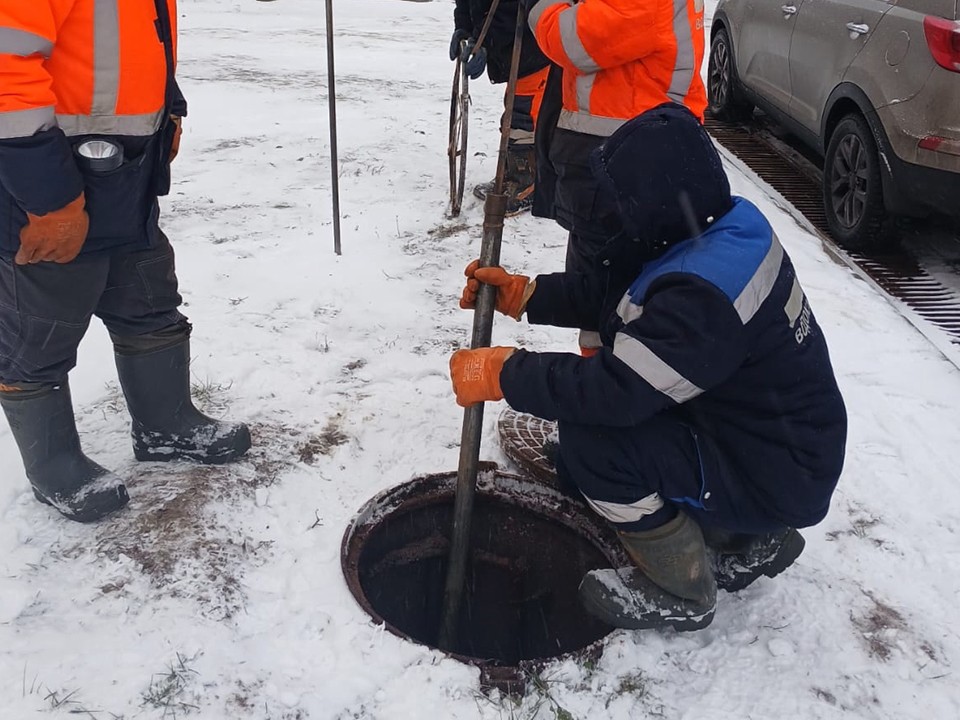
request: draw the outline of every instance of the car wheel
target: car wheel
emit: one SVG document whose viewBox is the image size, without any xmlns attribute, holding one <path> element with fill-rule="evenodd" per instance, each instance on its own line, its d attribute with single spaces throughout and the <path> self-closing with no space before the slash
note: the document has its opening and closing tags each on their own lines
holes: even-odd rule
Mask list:
<svg viewBox="0 0 960 720">
<path fill-rule="evenodd" d="M 733 50 L 727 30 L 721 27 L 714 36 L 711 46 L 708 67 L 708 91 L 709 107 L 712 115 L 722 121 L 735 122 L 749 119 L 753 112 L 753 105 L 744 99 L 738 83 Z"/>
<path fill-rule="evenodd" d="M 824 161 L 823 188 L 826 219 L 832 236 L 838 243 L 851 250 L 874 249 L 891 241 L 891 228 L 884 206 L 879 156 L 875 139 L 865 119 L 856 113 L 844 117 L 836 127 L 830 139 Z"/>
</svg>

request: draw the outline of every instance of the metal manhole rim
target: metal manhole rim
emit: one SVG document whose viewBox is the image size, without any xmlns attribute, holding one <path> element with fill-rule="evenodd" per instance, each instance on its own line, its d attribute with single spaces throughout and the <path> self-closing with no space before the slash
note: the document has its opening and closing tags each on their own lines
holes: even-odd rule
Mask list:
<svg viewBox="0 0 960 720">
<path fill-rule="evenodd" d="M 542 658 L 526 659 L 510 664 L 491 658 L 481 658 L 442 650 L 404 632 L 382 617 L 368 600 L 360 582 L 359 570 L 364 541 L 377 528 L 377 522 L 398 512 L 414 510 L 435 503 L 438 496 L 422 486 L 453 496 L 457 472 L 453 471 L 416 476 L 404 482 L 381 491 L 368 500 L 349 520 L 342 538 L 340 552 L 342 572 L 351 595 L 371 622 L 382 627 L 398 638 L 478 668 L 481 672 L 481 686 L 511 690 L 524 682 L 525 674 L 551 663 L 571 659 L 600 658 L 610 633 L 581 648 Z M 625 566 L 629 561 L 612 530 L 603 526 L 595 519 L 585 526 L 566 521 L 557 515 L 570 511 L 584 518 L 591 517 L 576 502 L 541 481 L 501 469 L 497 463 L 485 461 L 480 463 L 477 490 L 478 498 L 489 494 L 499 480 L 523 486 L 524 491 L 500 500 L 557 521 L 589 542 L 607 558 L 613 567 Z"/>
</svg>

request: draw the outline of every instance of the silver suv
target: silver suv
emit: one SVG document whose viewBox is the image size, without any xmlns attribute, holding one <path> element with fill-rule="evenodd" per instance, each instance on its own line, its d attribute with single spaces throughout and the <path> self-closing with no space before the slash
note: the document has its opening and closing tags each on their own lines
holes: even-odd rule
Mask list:
<svg viewBox="0 0 960 720">
<path fill-rule="evenodd" d="M 757 105 L 824 158 L 823 187 L 827 219 L 834 238 L 852 249 L 864 248 L 889 235 L 892 215 L 921 216 L 936 212 L 960 217 L 960 0 L 719 0 L 711 30 L 708 83 L 711 111 L 719 120 L 745 120 Z"/>
</svg>

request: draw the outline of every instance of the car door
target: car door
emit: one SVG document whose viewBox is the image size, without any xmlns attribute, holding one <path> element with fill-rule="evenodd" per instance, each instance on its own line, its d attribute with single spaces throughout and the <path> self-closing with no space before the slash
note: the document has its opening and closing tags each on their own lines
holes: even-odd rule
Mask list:
<svg viewBox="0 0 960 720">
<path fill-rule="evenodd" d="M 828 97 L 841 81 L 847 69 L 866 44 L 883 16 L 892 7 L 884 0 L 807 0 L 798 12 L 790 48 L 789 67 L 792 97 L 789 108 L 790 116 L 812 132 L 819 135 L 822 115 Z"/>
<path fill-rule="evenodd" d="M 814 0 L 742 0 L 739 21 L 734 27 L 739 26 L 739 34 L 734 40 L 738 76 L 742 84 L 768 101 L 785 111 L 789 108 L 790 94 L 789 51 L 795 18 L 804 2 L 810 2 Z"/>
</svg>

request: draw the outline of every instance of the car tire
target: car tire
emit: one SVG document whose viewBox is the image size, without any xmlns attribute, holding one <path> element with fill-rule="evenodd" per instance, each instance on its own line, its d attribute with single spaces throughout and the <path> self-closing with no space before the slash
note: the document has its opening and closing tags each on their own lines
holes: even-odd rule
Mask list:
<svg viewBox="0 0 960 720">
<path fill-rule="evenodd" d="M 876 249 L 893 241 L 893 224 L 889 220 L 884 205 L 879 153 L 873 134 L 865 119 L 860 114 L 851 114 L 844 117 L 837 125 L 830 138 L 824 160 L 823 179 L 823 192 L 826 220 L 832 236 L 837 243 L 850 250 Z"/>
<path fill-rule="evenodd" d="M 710 114 L 718 120 L 729 122 L 737 122 L 747 120 L 752 117 L 754 106 L 744 98 L 739 83 L 732 46 L 726 28 L 720 27 L 712 40 L 708 66 L 708 97 Z"/>
</svg>

